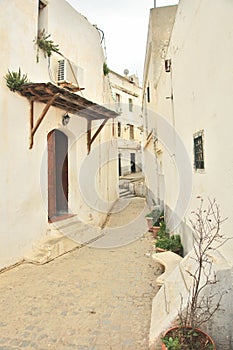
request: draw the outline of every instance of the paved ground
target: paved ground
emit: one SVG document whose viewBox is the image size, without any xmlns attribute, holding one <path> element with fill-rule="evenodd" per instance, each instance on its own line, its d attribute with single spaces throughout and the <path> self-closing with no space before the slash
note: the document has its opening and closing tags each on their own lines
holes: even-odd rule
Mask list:
<svg viewBox="0 0 233 350">
<path fill-rule="evenodd" d="M 157 292 L 156 275 L 161 273 L 160 267 L 148 255 L 153 249 L 153 241 L 151 234 L 147 233 L 141 238 L 134 242 L 119 248 L 99 249 L 87 246 L 67 254 L 45 265 L 37 266 L 28 264 L 22 265 L 0 275 L 0 350 L 30 349 L 49 350 L 47 349 L 68 350 L 72 349 L 79 350 L 118 350 L 125 349 L 144 350 L 148 349 L 148 340 L 152 299 Z"/>
</svg>

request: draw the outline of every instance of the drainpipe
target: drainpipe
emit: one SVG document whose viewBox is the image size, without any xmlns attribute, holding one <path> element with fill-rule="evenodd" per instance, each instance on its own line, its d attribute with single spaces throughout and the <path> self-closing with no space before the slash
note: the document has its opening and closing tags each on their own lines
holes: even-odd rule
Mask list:
<svg viewBox="0 0 233 350">
<path fill-rule="evenodd" d="M 156 8 L 156 0 L 154 0 L 154 8 Z"/>
</svg>

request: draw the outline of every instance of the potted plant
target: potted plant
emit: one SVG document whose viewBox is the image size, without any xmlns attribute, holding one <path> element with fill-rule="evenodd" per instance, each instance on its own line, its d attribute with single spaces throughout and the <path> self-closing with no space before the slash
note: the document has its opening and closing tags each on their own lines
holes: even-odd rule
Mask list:
<svg viewBox="0 0 233 350">
<path fill-rule="evenodd" d="M 187 304 L 184 309 L 183 297 L 181 295 L 181 302 L 179 314 L 179 321 L 177 326 L 172 328 L 167 331 L 162 338 L 162 349 L 173 350 L 210 350 L 217 349 L 211 337 L 200 329 L 201 326 L 209 321 L 220 306 L 221 299 L 225 293 L 220 294 L 216 303 L 216 293 L 205 293 L 205 288 L 209 286 L 217 283 L 216 275 L 212 270 L 212 261 L 209 254 L 210 249 L 215 250 L 225 243 L 227 239 L 220 233 L 220 226 L 223 221 L 220 217 L 219 208 L 215 200 L 209 202 L 206 211 L 203 207 L 203 200 L 201 197 L 201 203 L 196 212 L 193 212 L 195 219 L 190 221 L 193 232 L 194 246 L 193 251 L 193 255 L 189 255 L 194 263 L 192 270 L 186 270 L 190 278 L 190 286 L 187 300 Z"/>
<path fill-rule="evenodd" d="M 150 213 L 145 216 L 147 223 L 148 227 L 148 231 L 152 232 L 153 220 L 153 218 L 152 213 Z"/>
<path fill-rule="evenodd" d="M 196 349 L 203 350 L 203 349 L 208 350 L 216 350 L 215 344 L 212 338 L 208 334 L 197 328 L 193 329 L 187 326 L 185 327 L 177 326 L 169 329 L 164 335 L 162 339 L 162 350 L 192 350 Z"/>
<path fill-rule="evenodd" d="M 163 213 L 158 209 L 153 209 L 150 213 L 146 215 L 147 225 L 148 223 L 148 229 L 149 231 L 154 233 L 154 235 L 156 235 L 160 227 L 160 223 L 163 219 Z"/>
<path fill-rule="evenodd" d="M 156 238 L 157 238 L 159 231 L 161 231 L 163 228 L 164 223 L 164 219 L 163 212 L 161 213 L 160 214 L 159 218 L 155 219 L 152 225 L 152 230 L 151 230 L 153 234 L 153 237 Z"/>
<path fill-rule="evenodd" d="M 170 237 L 168 236 L 159 237 L 156 241 L 155 243 L 156 251 L 159 252 L 167 251 L 171 251 L 182 256 L 183 256 L 183 247 L 181 242 L 180 235 L 171 235 Z"/>
<path fill-rule="evenodd" d="M 182 256 L 183 256 L 183 247 L 181 242 L 180 235 L 175 234 L 173 235 L 169 235 L 169 232 L 167 228 L 166 229 L 166 224 L 162 215 L 159 225 L 159 228 L 157 232 L 155 244 L 156 251 L 158 252 L 171 251 Z"/>
</svg>

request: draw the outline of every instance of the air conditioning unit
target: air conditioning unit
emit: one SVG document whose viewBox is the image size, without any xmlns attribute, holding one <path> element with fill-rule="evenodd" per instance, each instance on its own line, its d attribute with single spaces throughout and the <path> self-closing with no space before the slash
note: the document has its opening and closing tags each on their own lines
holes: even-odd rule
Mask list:
<svg viewBox="0 0 233 350">
<path fill-rule="evenodd" d="M 83 86 L 83 68 L 79 67 L 72 62 L 68 60 L 64 59 L 62 59 L 58 61 L 58 67 L 57 80 L 58 84 L 62 85 L 63 84 L 69 84 L 73 86 L 79 86 L 79 87 Z"/>
</svg>

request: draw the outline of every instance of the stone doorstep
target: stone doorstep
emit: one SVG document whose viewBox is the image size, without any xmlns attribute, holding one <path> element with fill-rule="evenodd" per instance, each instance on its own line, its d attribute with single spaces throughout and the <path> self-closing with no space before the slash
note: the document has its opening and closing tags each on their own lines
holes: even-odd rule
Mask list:
<svg viewBox="0 0 233 350">
<path fill-rule="evenodd" d="M 55 259 L 55 258 L 75 249 L 99 237 L 101 232 L 99 228 L 93 227 L 89 225 L 85 224 L 76 218 L 74 217 L 72 218 L 53 223 L 50 224 L 45 237 L 35 244 L 33 248 L 29 253 L 24 256 L 25 261 L 37 264 L 43 264 Z"/>
<path fill-rule="evenodd" d="M 162 286 L 163 285 L 167 278 L 171 273 L 177 266 L 181 261 L 183 258 L 177 254 L 173 252 L 169 251 L 165 251 L 167 252 L 156 253 L 152 255 L 152 258 L 156 260 L 159 263 L 164 266 L 165 270 L 156 280 L 156 282 L 158 286 Z"/>
</svg>

